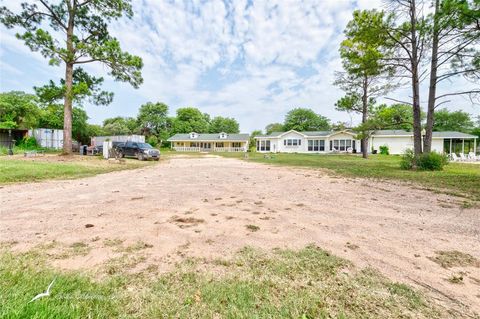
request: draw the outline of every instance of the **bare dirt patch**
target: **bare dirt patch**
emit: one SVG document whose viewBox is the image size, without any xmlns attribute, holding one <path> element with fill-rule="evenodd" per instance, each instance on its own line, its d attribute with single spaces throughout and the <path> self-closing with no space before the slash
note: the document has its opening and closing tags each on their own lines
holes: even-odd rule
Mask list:
<svg viewBox="0 0 480 319">
<path fill-rule="evenodd" d="M 168 161 L 143 169 L 110 173 L 77 180 L 51 181 L 4 186 L 0 191 L 0 240 L 7 249 L 23 251 L 45 244 L 45 252 L 56 250 L 47 246 L 54 241 L 70 253 L 53 265 L 69 269 L 90 268 L 106 269 L 107 273 L 114 273 L 124 265 L 136 269 L 153 265 L 160 271 L 170 270 L 178 260 L 192 256 L 209 259 L 224 258 L 245 246 L 255 246 L 263 249 L 282 248 L 302 248 L 311 243 L 319 246 L 362 267 L 371 266 L 394 280 L 417 285 L 451 307 L 462 311 L 462 306 L 480 312 L 479 284 L 474 280 L 480 278 L 480 268 L 467 264 L 457 264 L 453 272 L 430 258 L 440 251 L 459 251 L 478 260 L 480 256 L 480 208 L 464 209 L 457 198 L 410 187 L 402 184 L 330 176 L 319 170 L 277 167 L 230 159 L 209 157 L 172 157 Z M 447 280 L 453 274 L 462 274 L 461 284 L 454 284 Z M 257 225 L 258 231 L 249 231 L 245 225 Z M 86 228 L 87 223 L 95 226 Z"/>
</svg>

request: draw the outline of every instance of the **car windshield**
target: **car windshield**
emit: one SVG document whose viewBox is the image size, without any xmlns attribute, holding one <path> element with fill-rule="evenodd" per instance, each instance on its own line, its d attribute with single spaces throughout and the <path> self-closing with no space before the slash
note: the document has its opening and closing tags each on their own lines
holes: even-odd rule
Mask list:
<svg viewBox="0 0 480 319">
<path fill-rule="evenodd" d="M 147 148 L 149 149 L 153 147 L 149 144 L 147 143 L 146 143 L 137 143 L 138 147 L 141 148 Z"/>
</svg>

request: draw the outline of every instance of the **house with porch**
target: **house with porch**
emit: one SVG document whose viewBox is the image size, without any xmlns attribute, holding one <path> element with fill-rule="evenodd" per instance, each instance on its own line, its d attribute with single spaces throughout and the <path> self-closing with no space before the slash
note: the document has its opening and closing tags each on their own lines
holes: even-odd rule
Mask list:
<svg viewBox="0 0 480 319">
<path fill-rule="evenodd" d="M 291 130 L 287 132 L 276 132 L 266 135 L 260 135 L 255 137 L 256 143 L 256 148 L 258 152 L 262 152 L 309 153 L 325 153 L 348 152 L 352 153 L 361 152 L 361 145 L 360 140 L 356 138 L 356 133 L 349 130 L 337 131 L 300 131 Z M 390 154 L 403 154 L 405 150 L 413 148 L 413 133 L 402 130 L 379 130 L 373 132 L 368 140 L 368 151 L 372 152 L 378 151 L 381 146 L 388 146 Z M 477 152 L 477 137 L 473 135 L 457 132 L 433 132 L 432 145 L 432 150 L 441 153 L 462 153 Z"/>
<path fill-rule="evenodd" d="M 167 141 L 171 142 L 171 147 L 173 150 L 187 152 L 245 152 L 248 150 L 249 142 L 249 134 L 232 134 L 223 132 L 211 134 L 206 134 L 192 132 L 188 134 L 176 134 L 168 139 Z"/>
</svg>

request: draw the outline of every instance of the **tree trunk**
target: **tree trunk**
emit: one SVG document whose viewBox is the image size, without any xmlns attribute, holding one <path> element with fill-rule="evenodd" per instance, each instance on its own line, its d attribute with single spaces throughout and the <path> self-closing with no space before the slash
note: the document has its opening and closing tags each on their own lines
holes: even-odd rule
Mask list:
<svg viewBox="0 0 480 319">
<path fill-rule="evenodd" d="M 438 20 L 439 0 L 435 0 L 435 6 L 433 31 L 432 44 L 432 50 L 431 65 L 430 76 L 429 91 L 428 102 L 427 119 L 425 131 L 424 144 L 423 152 L 431 152 L 432 134 L 434 122 L 434 115 L 436 99 L 437 76 L 438 62 L 438 51 L 439 39 Z"/>
<path fill-rule="evenodd" d="M 69 4 L 69 15 L 66 44 L 67 48 L 67 52 L 65 75 L 65 86 L 64 109 L 64 118 L 63 141 L 63 153 L 66 155 L 72 154 L 72 106 L 73 94 L 72 90 L 73 84 L 73 65 L 74 67 L 73 59 L 74 53 L 73 40 L 72 42 L 74 27 L 74 22 L 73 18 L 75 13 L 74 13 Z"/>
<path fill-rule="evenodd" d="M 422 152 L 422 138 L 421 115 L 419 85 L 419 75 L 418 46 L 418 41 L 416 29 L 417 29 L 416 4 L 415 0 L 410 0 L 410 8 L 411 30 L 410 28 L 412 49 L 411 56 L 412 82 L 413 110 L 413 125 L 414 147 L 414 153 L 417 158 Z"/>
<path fill-rule="evenodd" d="M 365 77 L 363 83 L 362 107 L 362 123 L 364 128 L 368 118 L 368 79 L 369 78 Z M 362 155 L 363 158 L 366 159 L 368 158 L 368 140 L 366 132 L 364 132 L 363 137 L 361 141 Z"/>
<path fill-rule="evenodd" d="M 73 64 L 67 62 L 66 66 L 65 77 L 66 88 L 65 92 L 64 105 L 64 118 L 63 141 L 63 152 L 65 155 L 72 154 L 72 95 L 73 73 Z"/>
</svg>

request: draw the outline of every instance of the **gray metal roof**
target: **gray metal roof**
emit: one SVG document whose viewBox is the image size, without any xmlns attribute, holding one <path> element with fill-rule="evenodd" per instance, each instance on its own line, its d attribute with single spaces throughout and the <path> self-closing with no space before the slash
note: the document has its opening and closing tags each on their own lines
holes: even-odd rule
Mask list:
<svg viewBox="0 0 480 319">
<path fill-rule="evenodd" d="M 478 137 L 476 136 L 460 132 L 450 131 L 445 131 L 441 132 L 433 132 L 433 138 L 466 138 L 470 139 Z M 371 135 L 376 136 L 413 136 L 413 132 L 404 130 L 377 130 Z M 343 131 L 302 131 L 298 133 L 311 137 L 323 136 L 328 136 Z M 262 138 L 266 138 L 268 137 L 272 138 L 276 138 L 287 132 L 273 132 L 267 135 L 257 135 L 256 137 Z M 351 132 L 348 129 L 347 132 Z"/>
<path fill-rule="evenodd" d="M 344 132 L 342 131 L 294 131 L 306 136 L 313 137 L 324 136 L 328 136 L 335 133 Z M 275 138 L 287 132 L 273 132 L 267 135 L 258 135 L 254 137 L 270 137 Z"/>
<path fill-rule="evenodd" d="M 194 138 L 190 138 L 190 134 L 176 134 L 168 139 L 167 141 L 246 141 L 250 138 L 249 134 L 227 134 L 227 138 L 220 138 L 220 133 L 216 133 L 212 134 L 198 134 L 198 137 Z"/>
<path fill-rule="evenodd" d="M 472 138 L 476 138 L 477 136 L 472 135 L 460 132 L 452 131 L 443 131 L 439 132 L 433 132 L 432 135 L 435 138 L 467 138 L 471 139 Z M 413 136 L 413 132 L 404 130 L 378 130 L 374 132 L 373 136 Z"/>
</svg>

